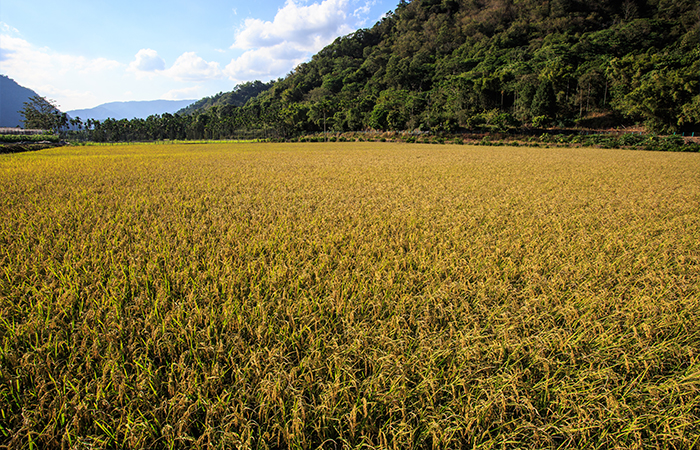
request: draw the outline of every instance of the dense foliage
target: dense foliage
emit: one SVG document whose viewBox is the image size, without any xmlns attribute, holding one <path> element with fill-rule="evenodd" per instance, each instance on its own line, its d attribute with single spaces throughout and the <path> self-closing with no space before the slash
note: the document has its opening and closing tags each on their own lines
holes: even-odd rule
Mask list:
<svg viewBox="0 0 700 450">
<path fill-rule="evenodd" d="M 182 109 L 177 113 L 188 115 L 201 110 L 209 110 L 213 108 L 220 108 L 223 115 L 227 116 L 232 114 L 235 108 L 244 106 L 248 101 L 273 86 L 275 82 L 263 83 L 260 81 L 254 81 L 241 84 L 235 87 L 232 91 L 224 93 L 222 92 L 211 97 L 206 97 Z"/>
<path fill-rule="evenodd" d="M 55 143 L 59 141 L 59 136 L 55 134 L 48 134 L 26 135 L 20 135 L 2 134 L 0 137 L 0 144 L 5 143 L 33 142 L 39 142 L 46 141 Z"/>
<path fill-rule="evenodd" d="M 61 112 L 55 102 L 55 101 L 36 95 L 31 97 L 28 101 L 23 103 L 24 107 L 19 112 L 23 119 L 24 128 L 31 129 L 38 129 L 50 131 L 57 133 L 66 127 L 69 121 L 67 114 Z"/>
<path fill-rule="evenodd" d="M 401 130 L 422 129 L 452 131 L 489 125 L 506 129 L 516 124 L 551 125 L 612 126 L 639 123 L 658 133 L 696 129 L 700 123 L 698 3 L 691 0 L 639 0 L 586 2 L 574 0 L 526 1 L 498 0 L 416 0 L 400 3 L 394 12 L 372 27 L 338 39 L 248 105 L 266 112 L 262 117 L 267 124 L 290 134 L 326 129 L 338 131 L 366 129 Z"/>
<path fill-rule="evenodd" d="M 698 3 L 693 0 L 638 0 L 585 2 L 577 0 L 416 0 L 400 3 L 394 11 L 372 27 L 339 38 L 278 82 L 248 82 L 231 91 L 201 100 L 174 115 L 153 116 L 146 119 L 93 121 L 84 128 L 78 122 L 78 137 L 100 141 L 221 138 L 246 136 L 265 137 L 276 136 L 289 137 L 317 131 L 396 130 L 455 132 L 483 129 L 506 131 L 518 126 L 599 128 L 639 125 L 654 133 L 700 132 L 700 36 Z"/>
<path fill-rule="evenodd" d="M 62 131 L 62 136 L 72 140 L 86 140 L 100 142 L 209 139 L 263 137 L 271 137 L 276 132 L 266 123 L 271 122 L 264 117 L 265 112 L 257 108 L 240 108 L 249 100 L 273 86 L 275 82 L 265 83 L 256 81 L 241 84 L 232 91 L 205 98 L 198 101 L 174 114 L 167 113 L 152 115 L 145 119 L 135 118 L 130 120 L 109 118 L 104 120 L 89 119 L 84 122 L 78 117 L 69 119 Z"/>
<path fill-rule="evenodd" d="M 261 115 L 260 109 L 240 109 L 233 107 L 233 113 L 226 115 L 229 106 L 220 107 L 223 113 L 219 114 L 219 106 L 214 106 L 205 112 L 192 115 L 171 114 L 167 113 L 149 116 L 145 119 L 115 119 L 109 118 L 101 121 L 89 119 L 84 124 L 78 117 L 70 122 L 76 127 L 64 134 L 70 140 L 102 142 L 133 142 L 163 140 L 192 140 L 234 138 L 239 139 L 275 137 L 277 132 L 268 125 Z"/>
</svg>

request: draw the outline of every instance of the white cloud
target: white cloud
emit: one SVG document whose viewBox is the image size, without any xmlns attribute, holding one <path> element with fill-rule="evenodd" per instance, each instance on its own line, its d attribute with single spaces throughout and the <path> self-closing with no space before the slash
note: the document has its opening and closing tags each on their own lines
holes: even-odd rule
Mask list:
<svg viewBox="0 0 700 450">
<path fill-rule="evenodd" d="M 155 50 L 149 49 L 141 49 L 135 56 L 135 60 L 129 64 L 129 70 L 137 73 L 140 72 L 153 72 L 165 70 L 165 62 L 158 54 Z"/>
<path fill-rule="evenodd" d="M 208 62 L 199 56 L 194 52 L 187 52 L 180 55 L 171 67 L 166 69 L 165 61 L 161 58 L 155 50 L 149 49 L 142 49 L 135 55 L 135 60 L 130 63 L 128 70 L 136 74 L 138 77 L 160 75 L 182 82 L 197 82 L 222 78 L 222 72 L 218 62 Z"/>
<path fill-rule="evenodd" d="M 275 46 L 283 42 L 295 43 L 295 47 L 308 51 L 317 51 L 319 44 L 326 45 L 339 35 L 351 32 L 352 28 L 347 24 L 348 18 L 349 0 L 325 0 L 321 3 L 315 3 L 305 6 L 296 3 L 292 0 L 287 0 L 285 6 L 279 10 L 272 22 L 258 19 L 245 19 L 244 28 L 238 32 L 232 48 L 246 49 Z"/>
<path fill-rule="evenodd" d="M 9 76 L 21 85 L 31 88 L 41 95 L 56 99 L 66 109 L 72 109 L 67 99 L 77 102 L 89 101 L 95 97 L 88 90 L 68 89 L 63 79 L 69 79 L 81 80 L 85 77 L 94 79 L 111 74 L 123 65 L 118 62 L 104 58 L 91 59 L 80 56 L 58 53 L 46 48 L 36 47 L 22 38 L 16 36 L 17 30 L 3 24 L 0 28 L 0 61 L 2 61 L 2 73 Z"/>
<path fill-rule="evenodd" d="M 270 79 L 279 77 L 289 72 L 291 68 L 305 61 L 308 57 L 308 53 L 298 49 L 291 43 L 282 43 L 275 46 L 262 48 L 248 51 L 236 59 L 232 60 L 230 64 L 226 66 L 225 71 L 226 75 L 231 79 L 237 82 L 242 82 L 257 79 Z"/>
<path fill-rule="evenodd" d="M 362 15 L 368 11 L 367 7 L 370 3 L 351 11 L 351 0 L 325 0 L 307 5 L 291 0 L 287 0 L 283 8 L 279 9 L 272 22 L 258 19 L 246 19 L 243 26 L 238 32 L 231 48 L 246 50 L 241 56 L 231 61 L 226 67 L 224 72 L 233 80 L 237 82 L 254 79 L 271 79 L 284 75 L 297 65 L 309 59 L 311 55 L 317 52 L 332 42 L 336 37 L 350 33 L 355 29 L 350 23 L 363 20 Z"/>
<path fill-rule="evenodd" d="M 353 16 L 357 17 L 358 19 L 363 20 L 367 17 L 371 9 L 377 2 L 376 0 L 366 1 L 361 7 L 355 9 L 353 13 Z"/>
<path fill-rule="evenodd" d="M 3 32 L 0 36 L 0 61 L 3 61 L 3 72 L 7 72 L 9 68 L 20 65 L 21 61 L 27 59 L 26 56 L 31 56 L 37 63 L 36 57 L 41 55 L 41 53 L 38 49 L 34 49 L 28 42 L 21 38 L 12 36 Z"/>
<path fill-rule="evenodd" d="M 23 39 L 3 34 L 0 38 L 0 50 L 3 56 L 3 71 L 21 74 L 33 79 L 49 79 L 55 73 L 63 74 L 71 72 L 77 72 L 83 74 L 92 74 L 100 72 L 113 70 L 121 66 L 119 62 L 103 58 L 91 59 L 79 56 L 55 53 L 46 48 L 38 48 Z"/>
<path fill-rule="evenodd" d="M 200 86 L 193 86 L 191 87 L 171 90 L 164 94 L 162 98 L 166 100 L 184 100 L 197 98 L 201 97 L 201 90 Z"/>
<path fill-rule="evenodd" d="M 178 80 L 183 81 L 195 82 L 222 78 L 223 74 L 218 62 L 208 62 L 198 56 L 193 52 L 185 52 L 175 62 L 172 67 L 165 71 L 167 75 Z"/>
<path fill-rule="evenodd" d="M 15 34 L 19 35 L 20 34 L 19 30 L 3 22 L 0 22 L 0 32 L 7 34 Z"/>
</svg>

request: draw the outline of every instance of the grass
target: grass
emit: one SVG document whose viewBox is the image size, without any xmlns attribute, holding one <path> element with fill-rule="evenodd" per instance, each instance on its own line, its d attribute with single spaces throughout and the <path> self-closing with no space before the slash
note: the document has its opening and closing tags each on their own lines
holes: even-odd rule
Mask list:
<svg viewBox="0 0 700 450">
<path fill-rule="evenodd" d="M 700 163 L 699 155 L 576 148 L 481 147 L 382 143 L 282 144 L 222 144 L 95 147 L 70 147 L 0 157 L 0 445 L 15 448 L 691 448 L 700 445 Z"/>
<path fill-rule="evenodd" d="M 0 144 L 10 143 L 29 142 L 34 142 L 49 141 L 55 143 L 59 142 L 59 136 L 56 134 L 25 135 L 4 134 L 0 134 Z"/>
</svg>

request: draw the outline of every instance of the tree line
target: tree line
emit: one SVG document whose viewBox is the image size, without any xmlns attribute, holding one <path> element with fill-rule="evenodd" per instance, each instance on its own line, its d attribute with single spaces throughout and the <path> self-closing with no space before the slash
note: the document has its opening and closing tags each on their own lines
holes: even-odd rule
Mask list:
<svg viewBox="0 0 700 450">
<path fill-rule="evenodd" d="M 269 83 L 253 82 L 239 86 L 231 92 L 200 100 L 181 114 L 153 116 L 145 119 L 76 122 L 71 128 L 73 134 L 98 141 L 130 140 L 228 138 L 247 133 L 285 137 L 320 131 L 411 130 L 452 133 L 478 129 L 508 130 L 517 127 L 618 127 L 638 124 L 655 133 L 700 131 L 700 48 L 699 7 L 695 0 L 636 0 L 587 2 L 580 0 L 404 0 L 370 29 L 363 29 L 339 38 L 281 80 Z"/>
<path fill-rule="evenodd" d="M 240 107 L 233 105 L 211 106 L 205 111 L 201 111 L 196 114 L 172 114 L 168 113 L 152 115 L 144 119 L 138 118 L 130 119 L 115 119 L 109 118 L 104 120 L 88 119 L 84 121 L 79 117 L 72 118 L 60 111 L 54 101 L 37 96 L 24 103 L 24 108 L 21 112 L 25 128 L 32 128 L 48 130 L 67 140 L 102 142 L 117 142 L 170 140 L 233 139 L 269 138 L 278 137 L 278 132 L 270 124 L 275 122 L 266 117 L 269 111 L 264 111 L 255 105 Z"/>
<path fill-rule="evenodd" d="M 505 129 L 513 126 L 606 127 L 639 124 L 654 132 L 668 133 L 697 128 L 700 123 L 700 58 L 697 2 L 684 0 L 636 0 L 587 2 L 575 0 L 418 0 L 401 2 L 395 10 L 372 28 L 341 37 L 251 102 L 281 113 L 278 119 L 280 128 L 290 133 L 326 129 L 341 131 L 364 129 L 463 131 L 487 126 Z"/>
</svg>

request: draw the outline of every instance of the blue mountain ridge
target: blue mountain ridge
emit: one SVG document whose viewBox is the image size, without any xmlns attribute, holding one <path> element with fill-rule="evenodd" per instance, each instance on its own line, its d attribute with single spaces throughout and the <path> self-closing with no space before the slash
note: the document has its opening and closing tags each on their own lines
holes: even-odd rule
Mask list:
<svg viewBox="0 0 700 450">
<path fill-rule="evenodd" d="M 102 121 L 108 118 L 117 119 L 115 120 L 139 118 L 144 119 L 151 115 L 168 113 L 173 114 L 183 108 L 195 102 L 197 100 L 153 100 L 151 101 L 133 101 L 104 103 L 93 108 L 67 111 L 68 116 L 75 118 L 78 117 L 84 122 L 88 119 L 98 120 Z"/>
<path fill-rule="evenodd" d="M 146 118 L 151 115 L 169 113 L 173 114 L 195 102 L 197 100 L 153 100 L 151 101 L 137 101 L 115 102 L 106 103 L 92 108 L 67 111 L 68 116 L 72 118 L 79 117 L 84 122 L 88 119 L 98 120 L 102 121 L 108 118 L 121 119 Z M 20 85 L 12 79 L 5 75 L 0 75 L 0 127 L 22 127 L 22 117 L 20 112 L 24 107 L 24 103 L 29 101 L 31 97 L 40 95 L 34 91 Z"/>
<path fill-rule="evenodd" d="M 23 118 L 19 112 L 24 108 L 24 103 L 29 101 L 30 98 L 38 94 L 34 91 L 20 85 L 10 78 L 5 75 L 0 75 L 0 127 L 21 127 Z"/>
</svg>

